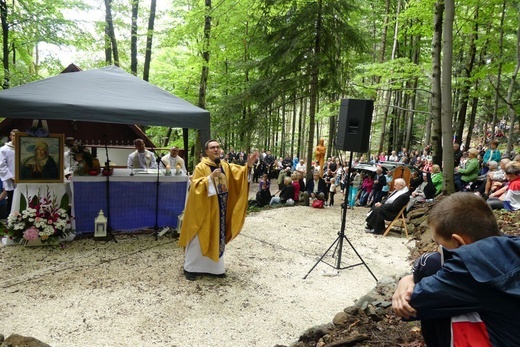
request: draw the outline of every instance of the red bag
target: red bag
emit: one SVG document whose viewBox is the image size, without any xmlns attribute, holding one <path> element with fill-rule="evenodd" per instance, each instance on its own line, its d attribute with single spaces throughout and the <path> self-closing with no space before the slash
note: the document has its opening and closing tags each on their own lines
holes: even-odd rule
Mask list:
<svg viewBox="0 0 520 347">
<path fill-rule="evenodd" d="M 317 199 L 312 202 L 312 207 L 315 208 L 323 208 L 324 206 L 324 200 L 321 200 Z"/>
</svg>

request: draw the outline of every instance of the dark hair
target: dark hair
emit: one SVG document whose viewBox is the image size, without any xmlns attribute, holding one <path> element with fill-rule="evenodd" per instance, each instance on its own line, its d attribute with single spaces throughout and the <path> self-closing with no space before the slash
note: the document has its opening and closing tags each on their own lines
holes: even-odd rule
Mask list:
<svg viewBox="0 0 520 347">
<path fill-rule="evenodd" d="M 209 143 L 213 142 L 217 142 L 218 144 L 218 141 L 214 139 L 211 139 L 206 142 L 204 147 L 206 151 L 208 149 Z"/>
<path fill-rule="evenodd" d="M 472 193 L 459 192 L 451 195 L 441 200 L 433 207 L 428 216 L 428 224 L 431 228 L 435 228 L 436 233 L 445 240 L 449 240 L 452 234 L 456 234 L 468 236 L 474 242 L 492 236 L 501 236 L 496 219 L 490 207 L 482 198 L 477 196 Z"/>
</svg>

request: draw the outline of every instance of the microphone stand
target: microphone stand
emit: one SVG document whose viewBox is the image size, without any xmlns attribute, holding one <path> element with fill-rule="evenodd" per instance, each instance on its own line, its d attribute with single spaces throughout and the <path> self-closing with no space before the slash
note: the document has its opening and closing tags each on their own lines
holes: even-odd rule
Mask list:
<svg viewBox="0 0 520 347">
<path fill-rule="evenodd" d="M 159 232 L 158 220 L 159 204 L 159 192 L 160 178 L 159 180 L 160 174 L 160 163 L 162 159 L 161 155 L 159 155 L 152 149 L 154 153 L 155 153 L 157 157 L 156 160 L 157 165 L 156 186 L 156 196 L 155 215 L 155 219 L 154 232 L 156 242 L 158 240 Z"/>
<path fill-rule="evenodd" d="M 110 174 L 110 164 L 108 148 L 106 135 L 103 135 L 107 161 L 106 161 L 104 170 L 107 170 L 106 175 L 105 173 L 106 179 L 106 195 L 107 207 L 106 211 L 107 225 L 107 236 L 111 239 L 116 243 L 118 242 L 112 232 L 111 222 L 110 209 L 110 178 L 109 180 Z"/>
</svg>

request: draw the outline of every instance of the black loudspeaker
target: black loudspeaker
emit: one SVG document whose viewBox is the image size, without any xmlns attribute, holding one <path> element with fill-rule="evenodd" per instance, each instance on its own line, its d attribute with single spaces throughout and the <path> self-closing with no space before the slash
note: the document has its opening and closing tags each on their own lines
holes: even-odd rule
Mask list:
<svg viewBox="0 0 520 347">
<path fill-rule="evenodd" d="M 369 148 L 369 142 L 372 116 L 374 104 L 373 100 L 345 99 L 341 100 L 335 147 L 336 149 L 340 150 L 356 152 L 368 152 Z"/>
</svg>

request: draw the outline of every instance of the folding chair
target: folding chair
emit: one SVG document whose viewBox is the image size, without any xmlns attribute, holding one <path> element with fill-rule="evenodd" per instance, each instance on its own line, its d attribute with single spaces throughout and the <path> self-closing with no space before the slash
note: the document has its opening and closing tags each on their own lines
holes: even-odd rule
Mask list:
<svg viewBox="0 0 520 347">
<path fill-rule="evenodd" d="M 383 237 L 387 235 L 396 222 L 401 221 L 400 228 L 404 228 L 405 234 L 407 239 L 409 237 L 408 234 L 406 220 L 404 215 L 407 205 L 405 205 L 397 215 L 390 223 L 386 229 L 383 235 Z"/>
</svg>

